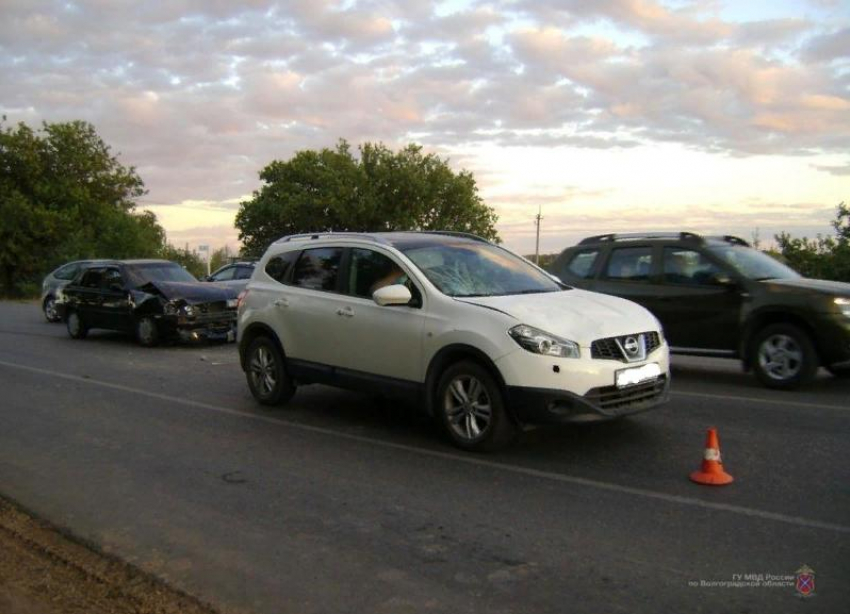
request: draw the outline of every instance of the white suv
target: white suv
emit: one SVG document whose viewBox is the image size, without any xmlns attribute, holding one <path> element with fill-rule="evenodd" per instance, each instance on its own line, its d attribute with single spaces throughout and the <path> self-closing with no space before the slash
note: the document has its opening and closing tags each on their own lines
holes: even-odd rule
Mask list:
<svg viewBox="0 0 850 614">
<path fill-rule="evenodd" d="M 454 444 L 467 449 L 494 449 L 511 441 L 522 425 L 558 422 L 582 422 L 611 419 L 648 409 L 666 401 L 669 385 L 668 348 L 657 320 L 645 309 L 630 301 L 567 287 L 521 257 L 477 237 L 458 233 L 397 232 L 368 234 L 339 233 L 287 236 L 271 245 L 257 265 L 239 306 L 238 335 L 241 363 L 251 391 L 258 402 L 271 405 L 286 402 L 300 384 L 321 383 L 425 402 L 425 409 L 441 421 Z"/>
</svg>

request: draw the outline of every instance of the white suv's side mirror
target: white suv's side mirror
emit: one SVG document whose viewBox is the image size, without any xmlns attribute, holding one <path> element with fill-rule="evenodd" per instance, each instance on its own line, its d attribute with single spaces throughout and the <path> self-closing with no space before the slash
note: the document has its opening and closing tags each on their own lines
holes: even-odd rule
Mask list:
<svg viewBox="0 0 850 614">
<path fill-rule="evenodd" d="M 405 285 L 399 284 L 395 284 L 380 288 L 374 292 L 372 296 L 374 301 L 379 305 L 383 306 L 394 305 L 407 305 L 412 300 L 412 295 L 410 291 Z"/>
</svg>

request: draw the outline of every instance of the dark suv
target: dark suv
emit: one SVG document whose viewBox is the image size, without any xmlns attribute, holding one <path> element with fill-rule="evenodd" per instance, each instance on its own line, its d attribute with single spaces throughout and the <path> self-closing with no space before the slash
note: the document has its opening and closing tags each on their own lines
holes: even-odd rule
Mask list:
<svg viewBox="0 0 850 614">
<path fill-rule="evenodd" d="M 683 232 L 646 234 L 609 234 L 590 237 L 563 251 L 548 270 L 568 284 L 629 299 L 646 307 L 660 320 L 672 353 L 741 358 L 745 370 L 753 370 L 762 383 L 772 388 L 791 389 L 812 380 L 820 364 L 841 378 L 850 375 L 850 284 L 804 278 L 772 257 L 750 247 L 746 241 L 733 236 L 709 237 Z"/>
</svg>

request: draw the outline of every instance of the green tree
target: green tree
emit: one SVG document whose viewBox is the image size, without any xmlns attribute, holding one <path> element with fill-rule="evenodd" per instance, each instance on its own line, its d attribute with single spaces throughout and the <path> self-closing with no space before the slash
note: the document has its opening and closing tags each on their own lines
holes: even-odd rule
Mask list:
<svg viewBox="0 0 850 614">
<path fill-rule="evenodd" d="M 835 233 L 835 237 L 818 235 L 815 239 L 801 238 L 793 238 L 787 233 L 783 232 L 775 236 L 779 254 L 786 263 L 806 277 L 850 282 L 850 209 L 843 202 L 838 205 L 836 218 L 832 223 Z"/>
<path fill-rule="evenodd" d="M 420 146 L 412 144 L 395 153 L 382 144 L 367 143 L 359 148 L 360 158 L 353 157 L 348 144 L 342 139 L 334 149 L 300 151 L 287 161 L 273 161 L 259 173 L 264 184 L 250 200 L 242 202 L 236 220 L 245 256 L 258 257 L 270 243 L 284 235 L 307 232 L 334 231 L 370 232 L 400 230 L 445 230 L 471 232 L 489 239 L 499 240 L 495 229 L 496 213 L 481 200 L 473 175 L 467 171 L 453 172 L 446 161 L 432 154 L 424 155 Z"/>
<path fill-rule="evenodd" d="M 78 121 L 63 123 L 44 123 L 39 133 L 22 123 L 14 127 L 4 126 L 5 116 L 0 124 L 0 281 L 4 294 L 15 294 L 53 267 L 67 260 L 89 257 L 115 258 L 155 256 L 162 247 L 164 232 L 152 212 L 136 213 L 134 200 L 145 193 L 144 185 L 134 168 L 122 166 L 90 124 Z"/>
<path fill-rule="evenodd" d="M 210 271 L 213 272 L 225 265 L 229 264 L 234 255 L 226 245 L 224 247 L 213 251 L 210 257 Z"/>
<path fill-rule="evenodd" d="M 206 275 L 207 268 L 206 263 L 197 253 L 183 248 L 178 248 L 170 244 L 166 244 L 160 250 L 158 257 L 178 263 L 198 279 L 203 279 Z"/>
</svg>

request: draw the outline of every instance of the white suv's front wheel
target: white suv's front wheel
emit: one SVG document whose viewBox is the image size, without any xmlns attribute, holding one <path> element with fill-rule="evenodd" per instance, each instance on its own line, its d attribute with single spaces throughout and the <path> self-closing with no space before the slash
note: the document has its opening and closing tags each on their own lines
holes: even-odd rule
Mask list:
<svg viewBox="0 0 850 614">
<path fill-rule="evenodd" d="M 476 362 L 464 361 L 450 366 L 442 375 L 438 383 L 435 410 L 451 440 L 458 446 L 467 450 L 492 451 L 510 443 L 516 436 L 518 429 L 507 414 L 501 389 L 490 373 Z"/>
<path fill-rule="evenodd" d="M 247 367 L 246 374 L 249 387 L 256 400 L 265 405 L 278 405 L 286 402 L 292 397 L 295 391 L 295 386 L 286 372 L 282 354 L 274 341 L 265 336 L 261 336 L 254 340 L 249 347 L 247 353 Z"/>
</svg>

